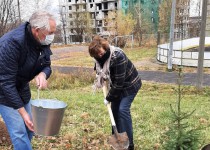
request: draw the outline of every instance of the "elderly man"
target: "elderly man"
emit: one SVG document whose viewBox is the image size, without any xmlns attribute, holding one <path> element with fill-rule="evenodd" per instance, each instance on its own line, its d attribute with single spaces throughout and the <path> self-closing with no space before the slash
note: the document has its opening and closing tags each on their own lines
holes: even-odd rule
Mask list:
<svg viewBox="0 0 210 150">
<path fill-rule="evenodd" d="M 31 141 L 34 129 L 32 120 L 31 115 L 31 111 L 30 102 L 31 96 L 29 84 L 30 81 L 35 78 L 36 83 L 39 89 L 43 89 L 47 87 L 47 80 L 51 73 L 51 66 L 50 56 L 52 53 L 50 49 L 50 44 L 54 38 L 54 33 L 56 30 L 56 22 L 52 15 L 45 11 L 40 11 L 33 13 L 28 22 L 21 25 L 15 29 L 7 33 L 0 38 L 0 113 L 5 123 L 11 139 L 13 146 L 15 150 L 32 150 Z"/>
</svg>

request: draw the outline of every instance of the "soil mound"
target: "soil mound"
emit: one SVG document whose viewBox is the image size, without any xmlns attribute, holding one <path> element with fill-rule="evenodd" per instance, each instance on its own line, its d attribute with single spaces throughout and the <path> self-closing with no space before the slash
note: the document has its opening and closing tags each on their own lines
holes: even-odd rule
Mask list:
<svg viewBox="0 0 210 150">
<path fill-rule="evenodd" d="M 7 129 L 4 122 L 0 120 L 0 146 L 12 145 L 11 144 L 11 142 L 10 137 L 8 133 Z"/>
</svg>

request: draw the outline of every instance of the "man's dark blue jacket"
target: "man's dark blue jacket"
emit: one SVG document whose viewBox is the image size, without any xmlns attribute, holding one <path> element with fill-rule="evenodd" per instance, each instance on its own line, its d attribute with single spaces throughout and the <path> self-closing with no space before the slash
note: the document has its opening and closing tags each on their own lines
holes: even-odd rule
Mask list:
<svg viewBox="0 0 210 150">
<path fill-rule="evenodd" d="M 52 53 L 49 46 L 42 46 L 33 36 L 31 30 L 30 24 L 27 22 L 15 29 L 7 33 L 0 38 L 0 104 L 8 106 L 17 109 L 22 107 L 29 102 L 31 98 L 31 94 L 30 90 L 29 83 L 33 78 L 41 72 L 44 72 L 48 78 L 51 73 L 51 69 L 50 64 L 51 66 L 50 56 Z"/>
</svg>

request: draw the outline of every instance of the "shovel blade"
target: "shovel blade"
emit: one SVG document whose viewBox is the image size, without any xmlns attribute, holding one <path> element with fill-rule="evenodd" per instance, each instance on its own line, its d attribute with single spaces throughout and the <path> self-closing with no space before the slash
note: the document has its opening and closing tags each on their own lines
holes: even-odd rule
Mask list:
<svg viewBox="0 0 210 150">
<path fill-rule="evenodd" d="M 116 150 L 127 150 L 129 146 L 129 140 L 126 132 L 122 132 L 124 133 L 118 133 L 117 137 L 114 133 L 111 137 L 110 135 L 108 139 L 108 144 L 111 145 L 112 148 Z"/>
</svg>

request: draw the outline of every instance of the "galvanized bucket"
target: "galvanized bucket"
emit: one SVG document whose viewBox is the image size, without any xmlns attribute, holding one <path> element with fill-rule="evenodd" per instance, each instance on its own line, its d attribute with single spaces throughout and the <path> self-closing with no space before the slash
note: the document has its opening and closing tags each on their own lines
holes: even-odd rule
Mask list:
<svg viewBox="0 0 210 150">
<path fill-rule="evenodd" d="M 59 132 L 63 117 L 65 109 L 67 106 L 68 105 L 64 102 L 58 100 L 50 99 L 40 99 L 36 100 L 33 100 L 31 101 L 32 117 L 34 125 L 35 134 L 39 135 L 48 136 L 52 136 L 58 134 Z"/>
</svg>

